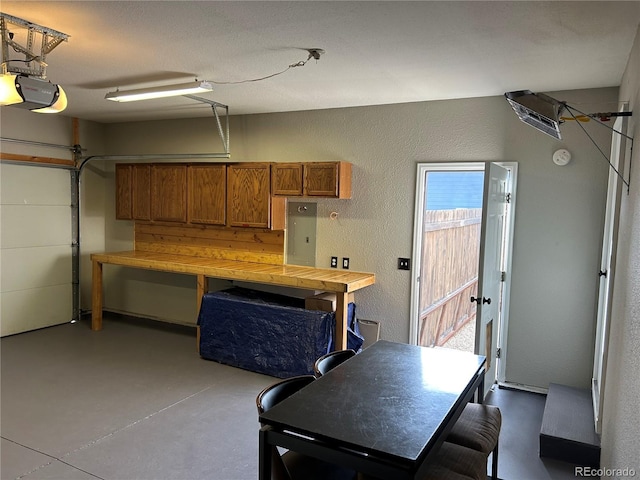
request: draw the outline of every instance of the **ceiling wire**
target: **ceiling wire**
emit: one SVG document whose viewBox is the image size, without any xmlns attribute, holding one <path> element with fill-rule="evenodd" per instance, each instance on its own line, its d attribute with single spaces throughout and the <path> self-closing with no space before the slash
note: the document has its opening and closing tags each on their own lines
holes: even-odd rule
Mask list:
<svg viewBox="0 0 640 480">
<path fill-rule="evenodd" d="M 308 49 L 309 54 L 308 58 L 289 65 L 288 67 L 281 71 L 262 77 L 237 81 L 217 81 L 209 80 L 210 83 L 220 85 L 227 85 L 248 83 L 262 81 L 276 76 L 281 75 L 293 68 L 305 66 L 309 60 L 313 58 L 317 61 L 324 52 L 324 50 L 320 49 Z"/>
<path fill-rule="evenodd" d="M 591 142 L 601 154 L 613 170 L 622 181 L 627 188 L 627 194 L 629 194 L 630 185 L 630 181 L 627 181 L 618 169 L 612 164 L 610 159 L 600 147 L 597 143 L 593 138 L 581 124 L 581 123 L 572 110 L 575 110 L 582 115 L 584 116 L 588 115 L 584 113 L 575 108 L 565 105 L 568 111 L 581 129 Z M 613 131 L 629 139 L 633 142 L 633 139 L 612 128 L 609 127 L 601 122 L 597 122 L 604 126 L 609 128 Z"/>
</svg>

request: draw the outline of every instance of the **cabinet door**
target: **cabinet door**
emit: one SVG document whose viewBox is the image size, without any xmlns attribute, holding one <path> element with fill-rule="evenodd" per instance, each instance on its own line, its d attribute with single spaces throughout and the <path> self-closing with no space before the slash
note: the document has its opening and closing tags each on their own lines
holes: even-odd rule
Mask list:
<svg viewBox="0 0 640 480">
<path fill-rule="evenodd" d="M 157 221 L 186 222 L 187 218 L 187 165 L 159 164 L 154 164 L 151 168 L 151 204 L 152 220 Z"/>
<path fill-rule="evenodd" d="M 116 185 L 115 189 L 116 195 L 116 210 L 115 214 L 117 219 L 130 220 L 133 218 L 132 207 L 132 166 L 128 164 L 116 164 L 115 169 L 115 173 Z"/>
<path fill-rule="evenodd" d="M 148 164 L 134 164 L 132 167 L 132 218 L 135 220 L 151 220 L 151 166 Z"/>
<path fill-rule="evenodd" d="M 313 162 L 304 164 L 304 177 L 305 195 L 310 196 L 315 196 L 339 198 L 351 198 L 351 164 L 347 162 Z"/>
<path fill-rule="evenodd" d="M 188 168 L 188 221 L 191 223 L 215 225 L 225 225 L 226 217 L 226 164 L 213 164 L 211 165 L 190 165 Z"/>
<path fill-rule="evenodd" d="M 303 192 L 303 167 L 301 163 L 283 163 L 279 164 L 272 164 L 271 168 L 272 184 L 272 188 L 271 192 L 273 195 L 294 196 L 302 196 Z"/>
<path fill-rule="evenodd" d="M 265 163 L 245 163 L 228 165 L 227 176 L 227 207 L 228 225 L 238 227 L 253 227 L 270 228 L 270 165 Z"/>
</svg>

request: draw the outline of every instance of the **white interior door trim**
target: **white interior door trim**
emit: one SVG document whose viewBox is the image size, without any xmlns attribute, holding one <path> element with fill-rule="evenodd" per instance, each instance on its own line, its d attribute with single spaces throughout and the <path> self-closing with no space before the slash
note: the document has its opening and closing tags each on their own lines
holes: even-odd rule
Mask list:
<svg viewBox="0 0 640 480">
<path fill-rule="evenodd" d="M 622 192 L 622 182 L 616 173 L 611 167 L 609 174 L 600 268 L 606 275 L 600 277 L 599 284 L 593 373 L 592 378 L 592 395 L 594 414 L 594 424 L 596 433 L 601 433 L 604 394 L 608 349 L 610 322 L 611 318 L 616 262 L 620 208 Z M 610 161 L 613 167 L 623 172 L 626 165 L 626 159 L 630 157 L 630 145 L 623 136 L 613 132 L 612 137 Z M 618 117 L 613 127 L 619 132 L 626 133 L 627 125 L 626 118 Z M 625 105 L 620 111 L 627 110 Z"/>
</svg>

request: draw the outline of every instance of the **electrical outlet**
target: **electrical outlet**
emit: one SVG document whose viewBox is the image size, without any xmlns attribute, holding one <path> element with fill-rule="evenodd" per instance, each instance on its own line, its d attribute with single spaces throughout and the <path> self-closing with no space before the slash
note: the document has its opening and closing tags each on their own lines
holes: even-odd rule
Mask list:
<svg viewBox="0 0 640 480">
<path fill-rule="evenodd" d="M 343 269 L 349 269 L 349 258 L 347 257 L 343 257 L 342 261 L 342 265 Z"/>
<path fill-rule="evenodd" d="M 337 268 L 338 266 L 338 257 L 332 255 L 330 264 L 331 268 Z"/>
<path fill-rule="evenodd" d="M 410 270 L 410 259 L 408 258 L 398 258 L 398 269 L 401 270 Z"/>
</svg>

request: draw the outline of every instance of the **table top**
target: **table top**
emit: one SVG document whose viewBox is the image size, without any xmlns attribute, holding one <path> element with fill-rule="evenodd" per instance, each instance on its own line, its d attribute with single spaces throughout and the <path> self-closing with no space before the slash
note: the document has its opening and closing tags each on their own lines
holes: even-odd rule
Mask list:
<svg viewBox="0 0 640 480">
<path fill-rule="evenodd" d="M 275 428 L 288 430 L 341 446 L 407 463 L 417 462 L 434 444 L 485 364 L 485 357 L 443 348 L 429 348 L 385 341 L 379 341 L 372 345 L 261 415 L 260 421 Z"/>
<path fill-rule="evenodd" d="M 330 292 L 346 293 L 355 291 L 375 283 L 375 274 L 371 273 L 309 267 L 293 265 L 276 265 L 242 261 L 209 258 L 134 250 L 130 251 L 92 254 L 90 258 L 96 262 L 170 272 L 200 275 L 231 280 L 238 280 Z"/>
</svg>

